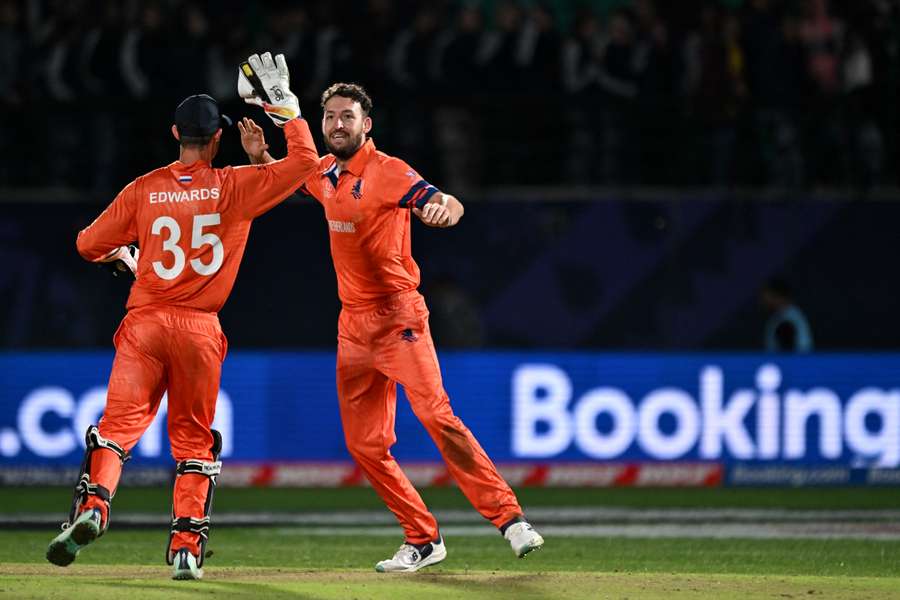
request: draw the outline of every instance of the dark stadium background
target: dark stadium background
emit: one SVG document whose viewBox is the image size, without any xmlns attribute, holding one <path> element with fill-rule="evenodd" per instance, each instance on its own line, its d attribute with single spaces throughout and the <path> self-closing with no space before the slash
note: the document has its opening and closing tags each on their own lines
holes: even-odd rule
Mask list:
<svg viewBox="0 0 900 600">
<path fill-rule="evenodd" d="M 236 99 L 237 65 L 253 52 L 282 52 L 321 152 L 319 94 L 333 81 L 359 82 L 372 93 L 375 145 L 412 165 L 425 179 L 460 198 L 467 210 L 458 227 L 435 231 L 413 220 L 412 237 L 444 380 L 454 411 L 474 433 L 548 543 L 521 561 L 461 494 L 402 393 L 398 397 L 394 455 L 440 521 L 451 555 L 422 576 L 386 578 L 371 571 L 401 540 L 402 532 L 346 451 L 336 396 L 334 366 L 339 305 L 322 208 L 297 194 L 254 222 L 234 291 L 219 316 L 229 341 L 214 424 L 225 440 L 212 518 L 207 580 L 196 584 L 218 597 L 551 598 L 895 597 L 900 586 L 900 279 L 896 274 L 900 188 L 900 0 L 221 0 L 0 0 L 0 588 L 17 597 L 181 597 L 161 560 L 169 528 L 174 464 L 168 451 L 164 405 L 125 465 L 107 534 L 64 572 L 47 563 L 44 553 L 69 509 L 82 458 L 84 430 L 103 413 L 116 332 L 130 283 L 80 259 L 75 238 L 132 179 L 179 157 L 170 129 L 176 104 L 189 94 L 209 92 L 232 118 L 251 116 L 264 127 L 275 157 L 285 154 L 281 134 L 258 109 Z M 767 351 L 761 289 L 776 280 L 790 287 L 812 330 L 814 350 L 805 354 Z M 216 166 L 247 163 L 234 129 L 225 132 Z"/>
<path fill-rule="evenodd" d="M 414 252 L 422 268 L 437 344 L 443 348 L 761 350 L 764 315 L 757 300 L 761 284 L 776 274 L 790 281 L 821 350 L 896 349 L 900 326 L 895 304 L 900 288 L 891 266 L 896 245 L 900 58 L 897 2 L 799 0 L 523 2 L 418 2 L 395 0 L 332 2 L 109 2 L 0 1 L 0 150 L 1 347 L 8 349 L 108 348 L 128 289 L 79 260 L 73 238 L 133 177 L 178 157 L 169 129 L 175 104 L 188 93 L 211 92 L 233 118 L 249 114 L 265 125 L 277 157 L 282 151 L 280 135 L 257 110 L 235 101 L 235 64 L 261 48 L 286 53 L 304 113 L 318 131 L 318 94 L 332 80 L 360 81 L 374 96 L 374 138 L 379 148 L 404 158 L 434 184 L 459 196 L 468 206 L 462 226 L 449 232 L 414 227 Z M 309 199 L 294 198 L 256 222 L 234 293 L 221 315 L 232 348 L 333 348 L 337 301 L 321 210 Z M 244 163 L 236 130 L 225 132 L 218 165 Z"/>
</svg>

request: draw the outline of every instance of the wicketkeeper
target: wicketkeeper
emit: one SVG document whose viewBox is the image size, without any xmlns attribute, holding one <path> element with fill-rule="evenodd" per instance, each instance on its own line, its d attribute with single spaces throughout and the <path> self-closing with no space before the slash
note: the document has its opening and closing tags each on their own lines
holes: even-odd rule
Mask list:
<svg viewBox="0 0 900 600">
<path fill-rule="evenodd" d="M 174 565 L 174 579 L 201 578 L 216 476 L 220 473 L 221 436 L 211 428 L 227 344 L 216 315 L 228 298 L 240 265 L 252 220 L 282 201 L 318 168 L 318 158 L 308 125 L 301 117 L 297 97 L 290 91 L 288 69 L 283 56 L 253 55 L 240 67 L 239 85 L 249 103 L 260 105 L 287 136 L 288 157 L 263 166 L 213 168 L 211 163 L 217 152 L 223 127 L 232 124 L 209 95 L 188 96 L 176 109 L 172 133 L 180 144 L 180 159 L 130 182 L 100 216 L 77 236 L 77 250 L 88 261 L 118 264 L 136 276 L 127 303 L 128 312 L 114 336 L 116 352 L 109 381 L 106 407 L 98 426 L 91 425 L 85 434 L 86 449 L 68 520 L 47 550 L 47 560 L 63 567 L 74 561 L 79 550 L 102 535 L 109 525 L 111 501 L 115 494 L 122 469 L 132 449 L 156 415 L 164 392 L 168 392 L 168 431 L 177 474 L 174 487 L 171 530 L 166 551 L 167 562 Z M 140 253 L 126 246 L 137 240 Z M 266 97 L 245 92 L 248 86 Z"/>
</svg>

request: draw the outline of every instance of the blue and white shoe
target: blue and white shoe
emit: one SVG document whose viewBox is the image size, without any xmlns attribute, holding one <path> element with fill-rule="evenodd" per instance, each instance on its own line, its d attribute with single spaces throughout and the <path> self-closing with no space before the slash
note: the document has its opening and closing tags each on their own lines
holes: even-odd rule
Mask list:
<svg viewBox="0 0 900 600">
<path fill-rule="evenodd" d="M 49 544 L 46 554 L 47 561 L 59 566 L 67 566 L 73 562 L 81 549 L 95 540 L 99 536 L 101 528 L 101 513 L 99 509 L 93 509 L 82 512 L 70 526 L 65 529 Z"/>
<path fill-rule="evenodd" d="M 382 573 L 405 572 L 414 572 L 424 567 L 443 561 L 448 554 L 442 538 L 437 541 L 423 544 L 415 544 L 406 543 L 402 544 L 392 558 L 378 562 L 375 567 L 376 571 Z"/>
<path fill-rule="evenodd" d="M 175 580 L 200 580 L 203 576 L 203 569 L 198 566 L 196 557 L 186 548 L 181 548 L 175 555 L 173 561 L 173 574 L 172 578 Z"/>
<path fill-rule="evenodd" d="M 518 558 L 522 558 L 530 552 L 543 546 L 544 540 L 540 534 L 528 523 L 524 521 L 520 521 L 509 526 L 504 533 L 504 537 L 510 544 L 513 551 Z"/>
</svg>

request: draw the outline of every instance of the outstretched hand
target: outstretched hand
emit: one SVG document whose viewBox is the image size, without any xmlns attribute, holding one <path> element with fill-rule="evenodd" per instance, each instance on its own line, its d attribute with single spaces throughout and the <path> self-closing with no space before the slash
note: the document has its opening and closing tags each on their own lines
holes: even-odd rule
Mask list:
<svg viewBox="0 0 900 600">
<path fill-rule="evenodd" d="M 255 163 L 263 162 L 264 154 L 269 147 L 265 140 L 263 129 L 250 118 L 246 117 L 237 121 L 237 126 L 240 132 L 241 144 L 245 152 L 251 159 Z"/>
<path fill-rule="evenodd" d="M 448 227 L 452 225 L 452 216 L 447 206 L 440 203 L 429 202 L 421 209 L 413 207 L 412 211 L 424 224 L 434 227 Z"/>
</svg>

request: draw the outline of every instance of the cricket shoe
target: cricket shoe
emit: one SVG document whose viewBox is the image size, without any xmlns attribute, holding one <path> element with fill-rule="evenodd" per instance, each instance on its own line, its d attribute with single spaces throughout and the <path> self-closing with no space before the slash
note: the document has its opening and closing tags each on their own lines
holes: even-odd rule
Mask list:
<svg viewBox="0 0 900 600">
<path fill-rule="evenodd" d="M 186 548 L 182 548 L 175 553 L 173 561 L 173 573 L 172 578 L 175 580 L 200 580 L 203 576 L 203 569 L 198 566 L 196 557 Z"/>
<path fill-rule="evenodd" d="M 518 558 L 522 558 L 531 551 L 541 548 L 544 544 L 544 540 L 540 534 L 528 523 L 524 521 L 520 521 L 513 524 L 508 527 L 503 534 L 505 539 L 508 540 L 514 552 Z"/>
<path fill-rule="evenodd" d="M 437 542 L 430 542 L 422 544 L 403 543 L 391 559 L 381 561 L 376 564 L 375 569 L 379 573 L 402 572 L 414 572 L 424 567 L 443 561 L 448 555 L 443 541 L 441 537 Z"/>
<path fill-rule="evenodd" d="M 47 561 L 59 566 L 67 566 L 73 562 L 81 549 L 95 540 L 99 536 L 101 527 L 101 511 L 97 509 L 90 509 L 81 513 L 70 526 L 52 540 L 48 547 L 46 554 Z"/>
</svg>

